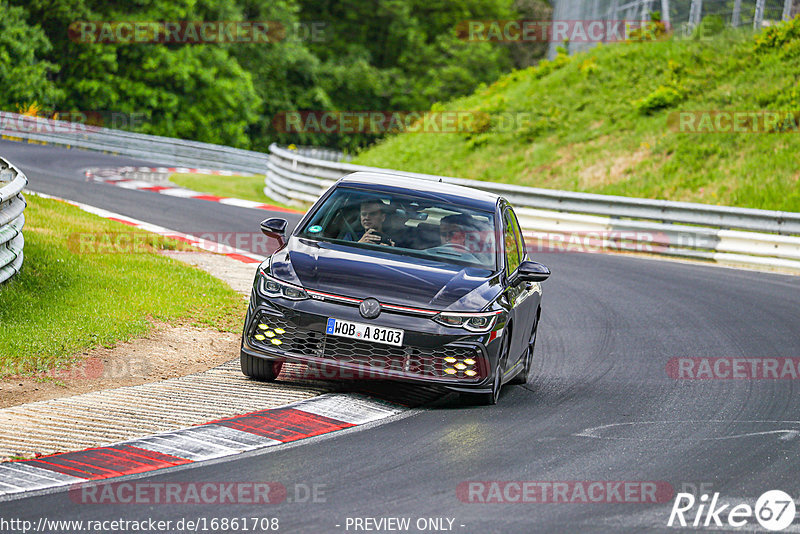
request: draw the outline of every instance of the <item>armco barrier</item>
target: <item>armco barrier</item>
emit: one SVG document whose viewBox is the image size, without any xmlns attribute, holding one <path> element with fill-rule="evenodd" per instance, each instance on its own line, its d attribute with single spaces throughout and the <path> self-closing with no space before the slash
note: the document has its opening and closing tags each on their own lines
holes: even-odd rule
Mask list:
<svg viewBox="0 0 800 534">
<path fill-rule="evenodd" d="M 268 161 L 268 154 L 207 143 L 203 143 L 105 128 L 94 126 L 21 115 L 7 112 L 0 112 L 0 132 L 3 138 L 58 145 L 105 152 L 133 157 L 168 166 L 199 167 L 257 173 L 263 173 Z"/>
<path fill-rule="evenodd" d="M 170 167 L 202 167 L 212 169 L 232 171 L 242 171 L 259 174 L 265 172 L 269 159 L 268 154 L 220 145 L 138 133 L 89 125 L 29 116 L 0 111 L 0 136 L 6 139 L 86 149 L 133 157 Z M 309 156 L 322 160 L 338 161 L 343 157 L 340 153 L 331 149 L 309 147 L 303 149 Z"/>
<path fill-rule="evenodd" d="M 24 214 L 26 203 L 21 192 L 28 182 L 24 174 L 4 159 L 0 158 L 0 283 L 4 282 L 19 272 L 23 262 L 23 251 L 24 241 L 22 230 L 25 221 Z"/>
<path fill-rule="evenodd" d="M 142 158 L 159 164 L 262 173 L 266 171 L 264 192 L 268 197 L 287 203 L 311 203 L 343 174 L 358 171 L 391 172 L 410 177 L 463 185 L 503 195 L 517 207 L 521 223 L 529 238 L 549 243 L 556 248 L 581 250 L 587 240 L 601 243 L 603 248 L 649 252 L 661 255 L 680 256 L 761 268 L 772 267 L 800 272 L 800 213 L 772 211 L 551 190 L 366 167 L 341 162 L 342 155 L 334 151 L 317 148 L 302 148 L 291 150 L 272 145 L 268 154 L 237 149 L 229 147 L 95 127 L 77 127 L 69 123 L 0 112 L 0 132 L 4 137 L 108 152 Z M 21 250 L 21 236 L 5 238 L 4 242 Z"/>
<path fill-rule="evenodd" d="M 599 248 L 641 252 L 716 261 L 721 263 L 760 268 L 774 268 L 800 272 L 800 213 L 773 211 L 552 190 L 367 167 L 317 158 L 306 149 L 289 149 L 271 145 L 264 190 L 267 196 L 286 203 L 312 202 L 341 176 L 355 171 L 389 172 L 413 178 L 441 181 L 483 190 L 504 196 L 516 206 L 521 225 L 527 237 L 548 250 L 583 250 Z"/>
</svg>

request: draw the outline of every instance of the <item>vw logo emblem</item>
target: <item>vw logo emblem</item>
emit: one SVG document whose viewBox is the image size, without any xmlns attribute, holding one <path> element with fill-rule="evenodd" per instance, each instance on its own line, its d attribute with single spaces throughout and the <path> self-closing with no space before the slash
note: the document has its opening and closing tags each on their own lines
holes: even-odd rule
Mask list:
<svg viewBox="0 0 800 534">
<path fill-rule="evenodd" d="M 360 302 L 359 309 L 361 316 L 367 319 L 373 319 L 379 316 L 381 312 L 382 308 L 380 303 L 377 299 L 373 298 L 368 298 Z"/>
</svg>

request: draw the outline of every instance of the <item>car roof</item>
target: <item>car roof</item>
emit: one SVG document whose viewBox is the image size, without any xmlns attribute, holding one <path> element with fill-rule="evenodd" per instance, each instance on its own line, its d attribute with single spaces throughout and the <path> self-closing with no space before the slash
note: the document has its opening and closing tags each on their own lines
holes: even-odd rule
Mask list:
<svg viewBox="0 0 800 534">
<path fill-rule="evenodd" d="M 411 177 L 397 174 L 359 171 L 345 176 L 340 179 L 338 184 L 378 192 L 391 192 L 395 193 L 412 192 L 416 195 L 440 200 L 445 199 L 470 208 L 494 212 L 495 208 L 500 197 L 494 194 L 476 189 L 427 179 Z"/>
</svg>

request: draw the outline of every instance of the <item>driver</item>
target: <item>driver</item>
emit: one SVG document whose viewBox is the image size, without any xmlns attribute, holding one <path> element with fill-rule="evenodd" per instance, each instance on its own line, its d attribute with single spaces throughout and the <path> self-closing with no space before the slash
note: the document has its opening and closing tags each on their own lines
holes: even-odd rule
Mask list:
<svg viewBox="0 0 800 534">
<path fill-rule="evenodd" d="M 388 237 L 383 231 L 383 226 L 386 219 L 386 214 L 384 210 L 384 204 L 380 201 L 376 199 L 370 199 L 363 201 L 360 205 L 360 221 L 364 231 L 360 236 L 356 236 L 348 232 L 344 239 L 362 243 L 377 244 L 388 246 L 395 246 L 395 242 Z"/>
<path fill-rule="evenodd" d="M 440 222 L 440 236 L 442 245 L 454 245 L 469 250 L 472 243 L 468 239 L 468 235 L 477 231 L 476 226 L 471 216 L 464 214 L 454 214 L 442 218 Z"/>
</svg>

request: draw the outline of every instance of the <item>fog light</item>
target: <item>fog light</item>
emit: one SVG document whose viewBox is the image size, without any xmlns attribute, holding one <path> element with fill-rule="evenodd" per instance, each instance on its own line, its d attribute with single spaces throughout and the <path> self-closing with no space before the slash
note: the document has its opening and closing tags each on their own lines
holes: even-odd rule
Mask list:
<svg viewBox="0 0 800 534">
<path fill-rule="evenodd" d="M 472 370 L 466 370 L 465 373 L 466 375 L 471 377 L 476 375 L 477 374 L 476 371 Z"/>
<path fill-rule="evenodd" d="M 449 363 L 454 363 L 457 361 L 456 358 L 452 357 L 445 357 L 444 360 Z"/>
<path fill-rule="evenodd" d="M 260 334 L 257 334 L 254 336 L 256 340 L 263 341 L 265 338 L 265 336 Z"/>
<path fill-rule="evenodd" d="M 281 345 L 282 343 L 283 342 L 278 339 L 271 339 L 271 343 L 275 345 Z"/>
<path fill-rule="evenodd" d="M 266 331 L 265 334 L 267 337 L 271 338 L 275 337 L 276 334 L 274 332 L 270 331 Z"/>
<path fill-rule="evenodd" d="M 274 329 L 275 333 L 280 334 L 284 334 L 285 332 L 285 330 L 281 328 L 276 328 Z"/>
<path fill-rule="evenodd" d="M 466 369 L 466 365 L 462 363 L 458 363 L 453 366 L 457 369 L 462 370 Z"/>
<path fill-rule="evenodd" d="M 258 328 L 262 330 L 266 330 L 268 327 L 268 325 L 264 324 L 260 324 L 259 323 Z"/>
<path fill-rule="evenodd" d="M 469 359 L 465 359 L 463 362 L 468 365 L 473 365 L 476 363 L 474 359 L 468 358 Z"/>
<path fill-rule="evenodd" d="M 450 368 L 447 368 L 443 370 L 445 373 L 451 375 L 456 373 L 457 371 L 454 369 Z"/>
</svg>

